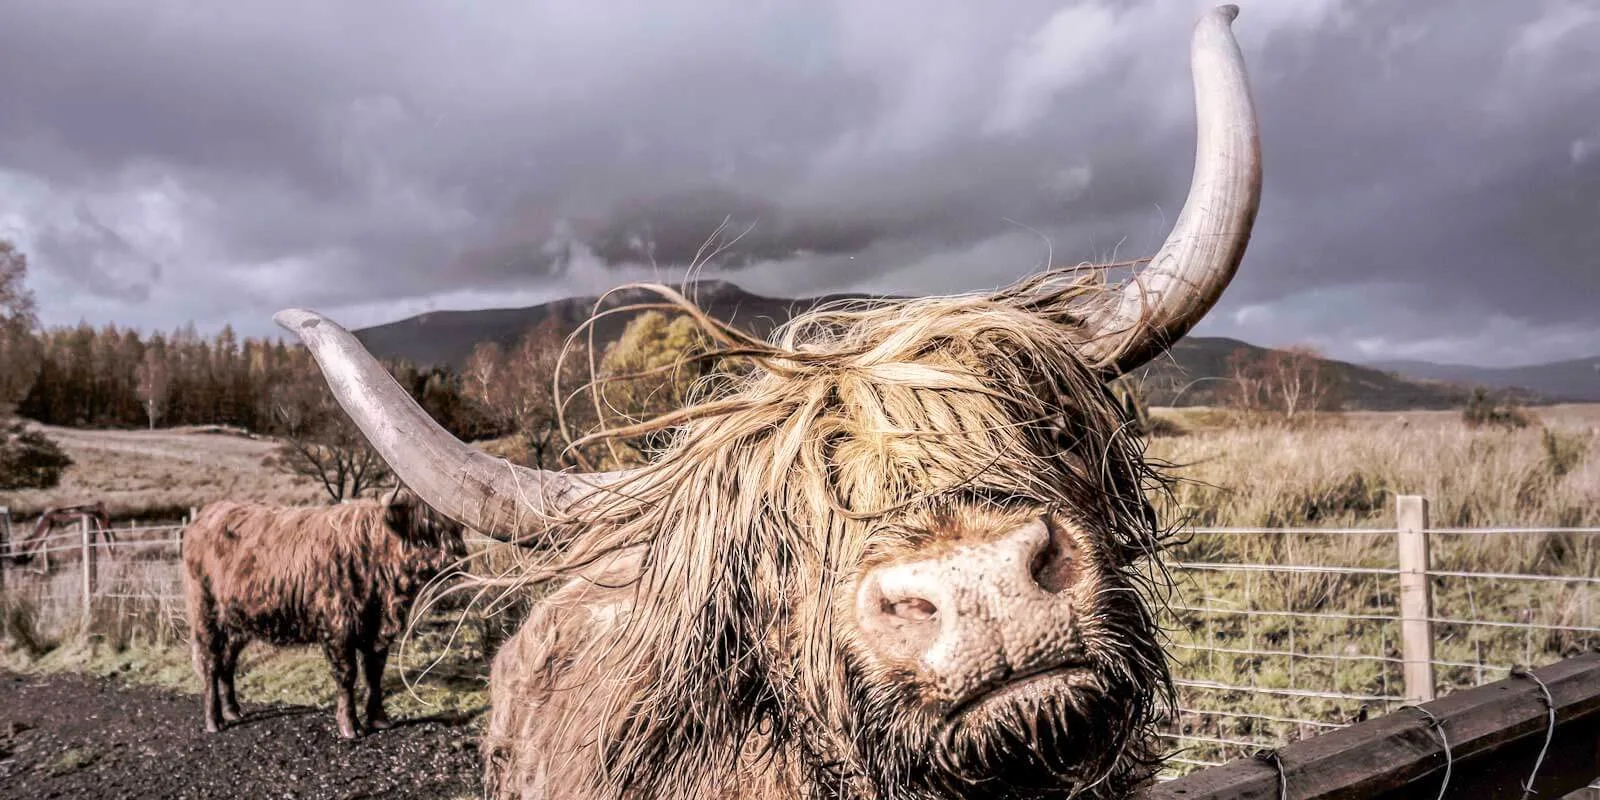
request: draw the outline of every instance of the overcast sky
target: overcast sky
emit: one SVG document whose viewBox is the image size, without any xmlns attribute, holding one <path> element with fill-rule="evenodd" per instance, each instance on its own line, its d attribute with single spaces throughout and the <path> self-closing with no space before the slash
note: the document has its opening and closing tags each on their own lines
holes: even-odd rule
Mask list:
<svg viewBox="0 0 1600 800">
<path fill-rule="evenodd" d="M 525 305 L 651 276 L 670 279 L 725 216 L 754 229 L 708 274 L 781 297 L 851 290 L 920 294 L 995 288 L 1043 265 L 1151 254 L 1185 197 L 1194 152 L 1188 33 L 1206 3 L 1187 0 L 1076 2 L 1069 0 L 561 0 L 270 0 L 8 0 L 0 6 L 0 233 L 26 248 L 44 322 L 219 327 L 275 336 L 269 315 L 291 304 L 315 308 L 354 328 L 432 309 Z M 1600 1 L 1243 0 L 1236 24 L 1262 122 L 1266 196 L 1241 274 L 1200 332 L 1270 345 L 1313 343 L 1344 359 L 1415 358 L 1500 366 L 1600 354 Z"/>
</svg>

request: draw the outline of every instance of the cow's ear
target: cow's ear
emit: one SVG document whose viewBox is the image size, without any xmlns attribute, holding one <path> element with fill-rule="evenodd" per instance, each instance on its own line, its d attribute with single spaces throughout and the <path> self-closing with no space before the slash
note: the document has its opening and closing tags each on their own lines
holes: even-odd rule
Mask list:
<svg viewBox="0 0 1600 800">
<path fill-rule="evenodd" d="M 384 507 L 387 522 L 392 529 L 399 531 L 409 530 L 419 503 L 419 498 L 402 485 L 396 485 L 396 487 L 385 493 L 380 502 Z"/>
<path fill-rule="evenodd" d="M 381 504 L 387 507 L 408 506 L 413 506 L 417 504 L 417 497 L 402 484 L 397 483 L 393 488 L 383 494 L 380 500 Z"/>
</svg>

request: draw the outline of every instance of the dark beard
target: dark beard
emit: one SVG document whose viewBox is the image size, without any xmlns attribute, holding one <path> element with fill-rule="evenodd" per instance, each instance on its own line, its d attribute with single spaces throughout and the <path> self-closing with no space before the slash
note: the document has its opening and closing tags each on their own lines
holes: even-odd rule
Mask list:
<svg viewBox="0 0 1600 800">
<path fill-rule="evenodd" d="M 948 722 L 927 715 L 906 687 L 868 687 L 855 669 L 846 669 L 862 725 L 853 738 L 856 755 L 882 799 L 983 797 L 1001 800 L 1105 800 L 1122 797 L 1153 774 L 1160 761 L 1152 728 L 1153 689 L 1109 670 L 1041 676 L 981 700 Z"/>
</svg>

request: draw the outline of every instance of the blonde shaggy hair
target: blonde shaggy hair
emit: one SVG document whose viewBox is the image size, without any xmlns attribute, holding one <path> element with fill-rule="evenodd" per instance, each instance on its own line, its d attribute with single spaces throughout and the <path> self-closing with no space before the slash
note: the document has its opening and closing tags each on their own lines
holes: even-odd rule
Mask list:
<svg viewBox="0 0 1600 800">
<path fill-rule="evenodd" d="M 1114 797 L 1157 764 L 1151 728 L 1171 702 L 1171 685 L 1150 606 L 1163 600 L 1167 580 L 1154 559 L 1165 538 L 1146 493 L 1166 489 L 1095 365 L 1080 357 L 1082 304 L 1100 300 L 1100 273 L 1058 268 L 998 293 L 832 304 L 798 315 L 764 342 L 712 319 L 676 290 L 654 285 L 667 307 L 695 318 L 716 347 L 694 357 L 744 360 L 751 368 L 707 385 L 692 405 L 643 423 L 597 432 L 577 446 L 653 431 L 669 432 L 666 450 L 622 482 L 597 491 L 551 527 L 551 547 L 529 577 L 577 576 L 533 615 L 495 663 L 493 715 L 486 747 L 489 789 L 520 797 L 531 781 L 567 797 L 794 797 L 799 796 L 932 797 L 969 789 L 960 769 L 990 763 L 1029 739 L 973 738 L 941 742 L 932 755 L 910 751 L 928 747 L 891 676 L 872 673 L 852 657 L 857 635 L 838 595 L 864 560 L 906 541 L 906 522 L 951 519 L 1027 506 L 1066 514 L 1092 535 L 1096 606 L 1084 615 L 1085 646 L 1120 705 L 1115 712 L 1083 706 L 1051 710 L 1074 715 L 1073 742 L 1099 752 L 1077 764 L 1047 753 L 1029 763 L 1041 784 L 983 787 L 997 797 L 1066 797 Z"/>
</svg>

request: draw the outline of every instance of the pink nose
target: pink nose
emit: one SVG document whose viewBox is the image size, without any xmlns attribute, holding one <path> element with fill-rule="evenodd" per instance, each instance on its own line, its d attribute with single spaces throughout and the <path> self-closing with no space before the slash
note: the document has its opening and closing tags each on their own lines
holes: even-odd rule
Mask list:
<svg viewBox="0 0 1600 800">
<path fill-rule="evenodd" d="M 1074 600 L 1068 590 L 1080 576 L 1075 551 L 1068 533 L 1040 519 L 990 541 L 946 551 L 935 557 L 886 565 L 866 574 L 859 585 L 855 609 L 866 646 L 887 663 L 915 667 L 943 699 L 953 702 L 1008 676 L 1050 667 L 1071 658 L 1077 646 Z"/>
</svg>

